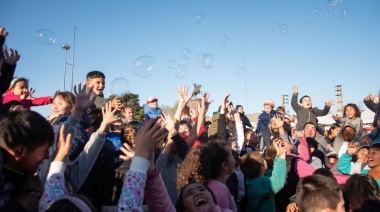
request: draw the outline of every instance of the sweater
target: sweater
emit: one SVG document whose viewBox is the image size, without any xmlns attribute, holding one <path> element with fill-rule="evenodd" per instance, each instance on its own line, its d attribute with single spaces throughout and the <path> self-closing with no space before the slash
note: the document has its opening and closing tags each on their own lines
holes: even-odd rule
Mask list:
<svg viewBox="0 0 380 212">
<path fill-rule="evenodd" d="M 32 99 L 34 100 L 20 100 L 20 95 L 15 95 L 15 94 L 8 90 L 3 96 L 3 98 L 2 103 L 4 104 L 11 101 L 18 101 L 27 109 L 31 109 L 32 106 L 41 106 L 51 104 L 51 98 L 50 96 L 42 97 L 37 97 Z"/>
</svg>

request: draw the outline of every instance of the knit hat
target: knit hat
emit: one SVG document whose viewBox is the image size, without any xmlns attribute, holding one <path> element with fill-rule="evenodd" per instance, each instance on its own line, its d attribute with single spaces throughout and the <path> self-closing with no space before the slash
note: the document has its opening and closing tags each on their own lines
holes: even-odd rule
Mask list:
<svg viewBox="0 0 380 212">
<path fill-rule="evenodd" d="M 352 123 L 348 122 L 344 124 L 343 123 L 342 130 L 343 132 L 345 128 L 348 127 L 349 127 L 355 130 L 356 132 L 356 129 L 354 125 Z"/>
<path fill-rule="evenodd" d="M 263 105 L 266 106 L 264 105 L 268 105 L 272 107 L 273 108 L 274 107 L 274 103 L 272 99 L 267 99 L 264 103 Z"/>
<path fill-rule="evenodd" d="M 147 102 L 147 104 L 152 103 L 158 101 L 158 99 L 154 97 L 149 97 L 147 100 L 146 104 Z"/>
</svg>

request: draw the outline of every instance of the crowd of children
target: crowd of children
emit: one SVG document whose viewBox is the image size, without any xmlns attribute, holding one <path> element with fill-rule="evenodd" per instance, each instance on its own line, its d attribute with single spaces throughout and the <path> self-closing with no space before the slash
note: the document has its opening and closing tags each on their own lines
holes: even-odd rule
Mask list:
<svg viewBox="0 0 380 212">
<path fill-rule="evenodd" d="M 297 117 L 288 116 L 280 106 L 276 110 L 272 99 L 265 100 L 263 113 L 259 117 L 257 128 L 253 129 L 240 104 L 235 109 L 229 99 L 230 94 L 226 94 L 211 121 L 207 121 L 205 116 L 211 103 L 210 94 L 203 93 L 197 108 L 189 107 L 193 94 L 186 85 L 177 87 L 178 103 L 175 114 L 160 110 L 157 97 L 149 97 L 143 107 L 145 116 L 140 120 L 135 119 L 132 105 L 123 105 L 120 98 L 106 99 L 103 94 L 106 76 L 100 71 L 91 71 L 87 74 L 85 83 L 74 86 L 73 91 L 58 91 L 48 97 L 34 97 L 27 78 L 14 76 L 20 55 L 15 49 L 3 51 L 0 58 L 0 89 L 1 94 L 0 129 L 0 211 L 170 211 L 212 212 L 227 211 L 291 211 L 377 211 L 380 207 L 380 126 L 379 107 L 372 95 L 365 97 L 364 102 L 375 114 L 373 125 L 374 129 L 370 134 L 363 135 L 363 124 L 357 104 L 346 104 L 342 117 L 334 116 L 335 124 L 324 134 L 318 131 L 317 117 L 327 115 L 334 100 L 327 101 L 323 110 L 312 105 L 311 96 L 303 95 L 298 103 L 298 86 L 293 86 L 292 107 Z M 33 111 L 33 106 L 52 104 L 51 114 L 47 119 Z M 0 46 L 2 46 L 8 33 L 0 26 Z"/>
</svg>

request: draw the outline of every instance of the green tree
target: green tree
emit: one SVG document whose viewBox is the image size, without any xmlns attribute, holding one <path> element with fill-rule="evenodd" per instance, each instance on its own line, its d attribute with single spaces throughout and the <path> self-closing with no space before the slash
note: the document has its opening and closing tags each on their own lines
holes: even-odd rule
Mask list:
<svg viewBox="0 0 380 212">
<path fill-rule="evenodd" d="M 142 120 L 144 116 L 144 111 L 142 106 L 140 106 L 139 99 L 139 95 L 137 94 L 132 93 L 128 93 L 120 97 L 121 101 L 123 106 L 131 106 L 134 112 L 134 116 L 138 121 L 142 121 Z M 111 100 L 116 97 L 114 95 L 110 95 L 109 97 Z"/>
</svg>

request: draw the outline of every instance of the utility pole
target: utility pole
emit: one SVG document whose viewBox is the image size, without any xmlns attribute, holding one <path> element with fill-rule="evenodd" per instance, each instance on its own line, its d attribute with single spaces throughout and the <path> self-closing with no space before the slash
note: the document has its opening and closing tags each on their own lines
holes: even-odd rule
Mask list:
<svg viewBox="0 0 380 212">
<path fill-rule="evenodd" d="M 335 92 L 336 90 L 337 102 L 337 112 L 338 116 L 342 116 L 343 114 L 343 106 L 342 91 L 342 87 L 341 85 L 337 85 L 336 87 L 335 85 L 336 89 Z"/>
<path fill-rule="evenodd" d="M 282 106 L 285 112 L 286 112 L 285 108 L 287 107 L 284 105 L 288 104 L 288 97 L 287 99 L 288 95 L 281 95 L 282 97 Z"/>
</svg>

